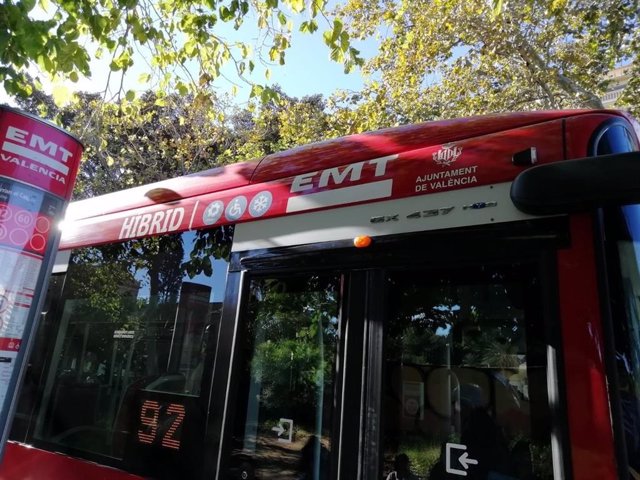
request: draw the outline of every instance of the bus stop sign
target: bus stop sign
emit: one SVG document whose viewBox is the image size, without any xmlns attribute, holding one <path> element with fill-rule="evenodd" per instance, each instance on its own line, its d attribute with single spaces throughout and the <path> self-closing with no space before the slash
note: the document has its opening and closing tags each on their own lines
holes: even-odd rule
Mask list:
<svg viewBox="0 0 640 480">
<path fill-rule="evenodd" d="M 4 450 L 17 400 L 17 392 L 25 370 L 32 336 L 35 332 L 47 281 L 54 261 L 60 235 L 57 225 L 62 218 L 72 192 L 82 152 L 82 146 L 79 141 L 55 126 L 36 117 L 5 107 L 0 107 L 0 427 L 2 431 L 0 457 Z"/>
</svg>

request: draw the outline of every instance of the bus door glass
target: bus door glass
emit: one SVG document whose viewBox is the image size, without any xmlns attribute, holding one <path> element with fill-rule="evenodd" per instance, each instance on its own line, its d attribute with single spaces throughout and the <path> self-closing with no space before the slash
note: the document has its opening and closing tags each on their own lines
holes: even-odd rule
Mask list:
<svg viewBox="0 0 640 480">
<path fill-rule="evenodd" d="M 339 337 L 340 319 L 341 276 L 337 274 L 258 278 L 249 281 L 249 298 L 244 319 L 244 337 L 241 341 L 242 355 L 239 378 L 238 399 L 232 407 L 236 413 L 233 427 L 229 476 L 223 478 L 254 479 L 330 479 L 330 459 L 337 349 Z"/>
<path fill-rule="evenodd" d="M 426 235 L 414 238 L 411 245 L 390 242 L 384 247 L 373 247 L 366 253 L 338 251 L 334 256 L 325 252 L 321 261 L 313 251 L 299 260 L 275 255 L 266 263 L 248 264 L 239 319 L 236 357 L 227 413 L 230 420 L 224 438 L 223 478 L 313 480 L 341 478 L 438 480 L 465 477 L 476 480 L 519 480 L 563 478 L 561 439 L 554 421 L 560 406 L 554 355 L 560 337 L 553 339 L 554 309 L 551 303 L 555 281 L 552 255 L 544 253 L 541 238 L 527 241 L 526 255 L 519 250 L 519 244 L 503 254 L 482 255 L 469 252 L 460 260 L 449 247 L 435 256 L 425 252 Z M 310 269 L 320 264 L 326 273 L 334 264 L 340 273 L 269 275 L 267 268 Z M 515 243 L 512 229 L 503 245 Z M 469 246 L 469 233 L 460 241 Z M 554 222 L 554 229 L 567 227 Z"/>
<path fill-rule="evenodd" d="M 550 412 L 547 391 L 547 369 L 539 278 L 534 264 L 516 263 L 473 265 L 461 268 L 401 270 L 387 272 L 384 285 L 388 304 L 382 323 L 384 343 L 381 359 L 383 371 L 381 417 L 382 473 L 378 479 L 455 479 L 464 476 L 471 479 L 553 479 Z"/>
</svg>

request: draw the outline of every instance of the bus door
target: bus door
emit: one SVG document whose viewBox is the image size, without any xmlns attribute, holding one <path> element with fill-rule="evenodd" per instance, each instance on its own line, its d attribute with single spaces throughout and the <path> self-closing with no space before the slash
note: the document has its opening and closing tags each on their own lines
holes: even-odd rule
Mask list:
<svg viewBox="0 0 640 480">
<path fill-rule="evenodd" d="M 565 479 L 564 426 L 557 413 L 563 394 L 558 381 L 560 336 L 555 295 L 555 250 L 566 241 L 566 221 L 557 220 L 517 226 L 404 236 L 377 241 L 365 251 L 339 247 L 318 255 L 319 246 L 237 257 L 243 279 L 230 393 L 226 401 L 226 422 L 220 478 L 257 479 L 458 479 Z"/>
</svg>

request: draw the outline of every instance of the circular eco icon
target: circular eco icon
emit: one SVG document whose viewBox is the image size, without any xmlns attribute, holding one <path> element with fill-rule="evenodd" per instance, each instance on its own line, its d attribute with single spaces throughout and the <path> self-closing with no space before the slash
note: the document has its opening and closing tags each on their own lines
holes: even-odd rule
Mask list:
<svg viewBox="0 0 640 480">
<path fill-rule="evenodd" d="M 211 225 L 215 223 L 219 220 L 222 215 L 224 211 L 224 204 L 221 200 L 217 200 L 208 204 L 203 213 L 202 218 L 204 225 Z"/>
</svg>

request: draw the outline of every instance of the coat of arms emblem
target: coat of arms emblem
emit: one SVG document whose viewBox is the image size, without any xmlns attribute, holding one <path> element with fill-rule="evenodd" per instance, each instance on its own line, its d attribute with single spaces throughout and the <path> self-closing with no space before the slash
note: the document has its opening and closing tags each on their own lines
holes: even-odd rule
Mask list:
<svg viewBox="0 0 640 480">
<path fill-rule="evenodd" d="M 462 153 L 462 148 L 454 145 L 443 145 L 441 149 L 433 153 L 433 160 L 438 164 L 442 166 L 448 166 L 455 162 Z"/>
</svg>

